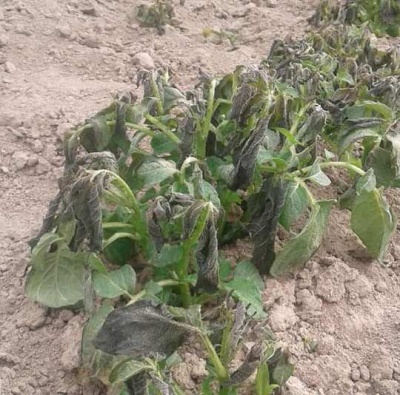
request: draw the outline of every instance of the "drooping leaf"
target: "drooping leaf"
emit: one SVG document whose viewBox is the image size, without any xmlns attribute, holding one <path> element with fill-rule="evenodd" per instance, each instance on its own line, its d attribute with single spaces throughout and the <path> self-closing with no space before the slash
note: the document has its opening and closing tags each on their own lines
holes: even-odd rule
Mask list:
<svg viewBox="0 0 400 395">
<path fill-rule="evenodd" d="M 308 176 L 307 174 L 306 179 L 311 181 L 319 185 L 323 186 L 327 186 L 331 184 L 330 180 L 322 170 L 318 162 L 315 162 L 310 170 Z"/>
<path fill-rule="evenodd" d="M 249 199 L 248 205 L 251 217 L 251 222 L 249 226 L 249 230 L 251 239 L 254 244 L 253 253 L 253 262 L 258 269 L 263 274 L 267 274 L 275 258 L 274 248 L 276 231 L 279 219 L 284 202 L 285 195 L 286 183 L 279 177 L 270 176 L 264 180 L 263 184 L 259 192 Z"/>
<path fill-rule="evenodd" d="M 384 148 L 378 146 L 371 151 L 368 156 L 366 161 L 367 165 L 373 169 L 376 177 L 377 185 L 380 186 L 390 187 L 391 186 L 396 186 L 396 180 L 399 176 L 393 162 L 394 162 L 394 158 L 391 150 Z"/>
<path fill-rule="evenodd" d="M 137 375 L 142 372 L 151 368 L 146 362 L 132 359 L 128 359 L 121 362 L 114 367 L 110 374 L 109 379 L 111 384 L 116 384 L 125 382 L 132 377 Z"/>
<path fill-rule="evenodd" d="M 75 253 L 71 251 L 65 243 L 63 239 L 56 234 L 44 234 L 33 250 L 31 260 L 32 267 L 27 277 L 25 285 L 25 293 L 32 299 L 47 306 L 55 308 L 71 306 L 83 300 L 84 294 L 83 284 L 84 278 L 84 269 L 85 255 L 82 253 Z"/>
<path fill-rule="evenodd" d="M 315 141 L 316 137 L 321 133 L 325 125 L 327 115 L 325 111 L 318 105 L 307 119 L 298 132 L 296 136 L 297 140 L 304 145 L 307 145 Z"/>
<path fill-rule="evenodd" d="M 90 119 L 88 123 L 89 127 L 81 134 L 80 138 L 80 142 L 88 152 L 96 152 L 103 151 L 108 145 L 111 139 L 112 135 L 111 129 L 107 123 L 107 117 L 100 115 L 101 116 L 96 116 Z"/>
<path fill-rule="evenodd" d="M 262 294 L 264 287 L 264 283 L 259 273 L 254 265 L 251 262 L 245 261 L 238 264 L 236 268 L 235 267 L 234 278 L 230 282 L 223 284 L 224 288 L 230 291 L 233 291 L 233 295 L 246 305 L 249 305 L 249 316 L 254 314 L 255 318 L 260 318 L 265 317 L 265 313 L 263 309 Z"/>
<path fill-rule="evenodd" d="M 124 265 L 119 269 L 105 273 L 97 272 L 93 273 L 93 285 L 96 292 L 100 297 L 107 298 L 114 298 L 123 295 L 133 295 L 135 289 L 136 283 L 136 273 L 130 265 Z"/>
<path fill-rule="evenodd" d="M 175 321 L 164 305 L 156 306 L 151 301 L 142 300 L 130 305 L 115 309 L 107 318 L 96 338 L 94 343 L 96 348 L 113 355 L 126 355 L 134 357 L 142 356 L 171 355 L 182 344 L 184 336 L 192 330 L 192 327 L 186 324 Z"/>
<path fill-rule="evenodd" d="M 279 220 L 280 224 L 287 230 L 290 230 L 292 223 L 296 221 L 306 209 L 308 204 L 308 198 L 307 193 L 303 186 L 298 183 L 294 181 L 290 181 L 287 188 L 286 192 L 285 201 Z"/>
<path fill-rule="evenodd" d="M 338 155 L 341 156 L 348 147 L 352 144 L 358 140 L 361 140 L 367 137 L 378 137 L 380 136 L 378 132 L 372 129 L 368 128 L 362 129 L 356 128 L 352 128 L 343 132 L 342 132 L 339 138 Z"/>
<path fill-rule="evenodd" d="M 386 248 L 391 236 L 396 229 L 397 219 L 393 211 L 389 206 L 380 190 L 375 189 L 371 191 L 364 190 L 357 196 L 352 207 L 351 222 L 352 229 L 360 239 L 366 247 L 369 253 L 375 258 L 381 259 L 385 252 Z"/>
<path fill-rule="evenodd" d="M 282 250 L 278 253 L 269 273 L 274 276 L 278 276 L 299 266 L 303 265 L 311 258 L 321 245 L 326 228 L 328 218 L 334 201 L 319 201 L 312 209 L 310 217 L 303 229 L 300 233 L 285 244 Z"/>
</svg>

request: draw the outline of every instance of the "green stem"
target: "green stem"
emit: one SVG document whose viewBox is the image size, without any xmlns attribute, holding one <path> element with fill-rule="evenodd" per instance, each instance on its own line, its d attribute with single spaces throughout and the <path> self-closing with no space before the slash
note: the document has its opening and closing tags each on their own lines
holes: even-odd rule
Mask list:
<svg viewBox="0 0 400 395">
<path fill-rule="evenodd" d="M 154 77 L 154 73 L 151 73 L 150 80 L 151 88 L 154 96 L 157 100 L 157 109 L 158 115 L 162 115 L 164 112 L 162 100 L 157 84 L 157 83 Z"/>
<path fill-rule="evenodd" d="M 208 336 L 204 334 L 200 334 L 200 336 L 206 349 L 207 349 L 208 355 L 214 367 L 219 381 L 222 382 L 228 380 L 229 376 L 228 372 L 222 363 L 215 349 Z"/>
<path fill-rule="evenodd" d="M 366 174 L 365 171 L 358 167 L 352 164 L 345 162 L 321 162 L 323 163 L 319 163 L 320 168 L 323 169 L 327 168 L 332 167 L 344 168 L 350 171 L 352 171 L 362 176 Z M 312 168 L 312 166 L 309 166 L 293 172 L 292 171 L 291 175 L 296 177 L 308 173 Z"/>
<path fill-rule="evenodd" d="M 128 296 L 132 299 L 126 304 L 129 305 L 130 305 L 136 302 L 146 295 L 146 290 L 144 289 L 134 295 L 130 295 Z M 180 285 L 180 282 L 175 280 L 162 280 L 158 282 L 155 283 L 161 287 L 174 286 Z"/>
<path fill-rule="evenodd" d="M 177 273 L 178 277 L 182 282 L 180 286 L 180 291 L 182 299 L 182 303 L 184 307 L 189 307 L 191 298 L 189 284 L 185 281 L 189 268 L 190 261 L 192 250 L 195 244 L 200 237 L 208 219 L 210 213 L 211 207 L 209 203 L 206 203 L 202 208 L 200 214 L 197 219 L 196 224 L 191 234 L 183 243 L 182 249 L 183 247 L 182 257 L 177 266 Z"/>
<path fill-rule="evenodd" d="M 148 115 L 145 115 L 145 119 L 156 127 L 163 133 L 172 141 L 177 144 L 181 144 L 181 140 L 163 124 L 156 118 L 150 115 L 151 114 L 146 114 Z"/>
<path fill-rule="evenodd" d="M 215 90 L 217 82 L 216 80 L 212 80 L 210 86 L 208 94 L 207 106 L 206 113 L 204 120 L 201 126 L 200 130 L 197 131 L 198 135 L 196 141 L 197 139 L 195 150 L 196 148 L 196 157 L 200 160 L 204 160 L 206 153 L 206 145 L 208 134 L 211 128 L 211 121 L 214 111 L 214 106 Z"/>
</svg>

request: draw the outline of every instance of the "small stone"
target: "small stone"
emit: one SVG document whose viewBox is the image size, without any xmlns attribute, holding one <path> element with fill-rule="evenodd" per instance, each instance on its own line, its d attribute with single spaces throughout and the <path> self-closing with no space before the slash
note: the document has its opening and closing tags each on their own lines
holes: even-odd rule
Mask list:
<svg viewBox="0 0 400 395">
<path fill-rule="evenodd" d="M 379 281 L 375 284 L 375 288 L 377 292 L 384 293 L 388 288 L 387 284 L 383 281 L 381 281 L 383 280 Z"/>
<path fill-rule="evenodd" d="M 11 160 L 14 165 L 16 170 L 18 171 L 21 170 L 27 165 L 29 158 L 28 154 L 27 154 L 24 152 L 20 151 L 16 151 L 12 156 Z"/>
<path fill-rule="evenodd" d="M 299 318 L 294 312 L 292 307 L 281 305 L 277 305 L 272 308 L 269 314 L 269 322 L 272 330 L 277 332 L 281 332 L 286 330 L 294 326 L 298 322 Z"/>
<path fill-rule="evenodd" d="M 278 0 L 267 0 L 266 5 L 267 7 L 272 8 L 276 8 L 278 5 Z"/>
<path fill-rule="evenodd" d="M 4 166 L 2 166 L 1 168 L 0 166 L 0 171 L 4 174 L 9 174 L 10 171 L 8 167 Z"/>
<path fill-rule="evenodd" d="M 360 368 L 360 373 L 361 379 L 365 381 L 369 381 L 370 379 L 370 373 L 369 368 L 365 365 L 361 365 Z"/>
<path fill-rule="evenodd" d="M 293 376 L 291 376 L 284 385 L 282 394 L 285 395 L 314 395 L 318 394 L 315 391 L 311 390 L 301 381 L 297 377 Z"/>
<path fill-rule="evenodd" d="M 142 52 L 138 52 L 140 53 L 135 54 L 132 59 L 132 63 L 135 65 L 138 65 L 142 67 L 147 70 L 151 70 L 155 68 L 155 64 L 153 59 L 148 53 Z"/>
<path fill-rule="evenodd" d="M 95 48 L 100 48 L 100 43 L 98 39 L 94 37 L 86 37 L 82 42 L 82 44 L 90 48 L 97 49 Z"/>
<path fill-rule="evenodd" d="M 12 63 L 8 61 L 6 61 L 5 64 L 5 71 L 9 73 L 10 74 L 14 73 L 16 70 L 16 66 Z"/>
<path fill-rule="evenodd" d="M 34 140 L 32 144 L 32 148 L 34 152 L 39 153 L 43 151 L 44 147 L 41 141 L 39 140 Z"/>
<path fill-rule="evenodd" d="M 359 367 L 356 365 L 352 365 L 351 370 L 351 380 L 355 382 L 358 381 L 359 381 L 361 376 Z"/>
<path fill-rule="evenodd" d="M 61 37 L 65 38 L 69 38 L 71 35 L 71 29 L 69 25 L 61 25 L 57 27 L 57 31 Z"/>
<path fill-rule="evenodd" d="M 30 304 L 29 309 L 27 309 L 18 325 L 20 327 L 25 326 L 32 330 L 38 329 L 44 325 L 46 320 L 47 309 L 43 308 L 38 305 L 34 304 Z"/>
<path fill-rule="evenodd" d="M 7 45 L 9 41 L 9 40 L 8 36 L 4 34 L 0 34 L 0 48 L 1 48 Z"/>
<path fill-rule="evenodd" d="M 0 366 L 12 366 L 20 363 L 20 359 L 16 356 L 4 352 L 0 352 Z"/>
<path fill-rule="evenodd" d="M 59 314 L 59 319 L 65 322 L 67 322 L 71 320 L 74 316 L 74 313 L 72 311 L 68 310 L 62 310 Z"/>
<path fill-rule="evenodd" d="M 41 157 L 39 157 L 38 160 L 35 173 L 38 175 L 46 174 L 47 173 L 51 170 L 51 166 L 50 162 L 45 159 Z"/>
</svg>

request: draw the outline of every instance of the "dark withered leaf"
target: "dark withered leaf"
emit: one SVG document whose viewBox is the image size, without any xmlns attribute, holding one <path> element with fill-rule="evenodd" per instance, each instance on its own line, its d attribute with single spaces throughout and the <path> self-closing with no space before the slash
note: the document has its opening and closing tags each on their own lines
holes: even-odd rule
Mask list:
<svg viewBox="0 0 400 395">
<path fill-rule="evenodd" d="M 154 374 L 150 374 L 151 378 L 151 380 L 154 385 L 160 393 L 162 395 L 169 395 L 171 394 L 170 387 L 169 385 Z"/>
<path fill-rule="evenodd" d="M 229 177 L 229 185 L 232 190 L 243 189 L 249 186 L 252 182 L 255 165 L 260 145 L 262 144 L 268 127 L 269 118 L 264 118 L 259 120 L 255 129 L 248 138 L 243 141 L 239 148 L 234 151 L 233 158 L 235 167 Z"/>
<path fill-rule="evenodd" d="M 325 111 L 318 105 L 307 119 L 298 132 L 296 137 L 299 142 L 305 145 L 307 145 L 315 141 L 315 139 L 322 131 L 325 125 L 327 116 Z"/>
<path fill-rule="evenodd" d="M 160 196 L 155 199 L 147 214 L 147 219 L 149 232 L 155 244 L 157 251 L 160 252 L 164 243 L 164 236 L 162 232 L 161 222 L 170 220 L 172 211 L 170 204 L 165 197 Z"/>
<path fill-rule="evenodd" d="M 127 380 L 126 384 L 128 391 L 129 395 L 147 395 L 147 381 L 149 380 L 150 376 L 148 372 L 141 372 Z"/>
<path fill-rule="evenodd" d="M 251 213 L 251 222 L 249 226 L 249 230 L 251 239 L 254 244 L 253 253 L 253 264 L 257 267 L 261 274 L 267 274 L 275 258 L 275 254 L 274 247 L 276 231 L 281 211 L 283 207 L 286 187 L 286 183 L 278 176 L 272 175 L 265 179 L 259 192 L 252 197 L 249 201 L 249 209 Z"/>
<path fill-rule="evenodd" d="M 256 370 L 259 364 L 262 357 L 262 353 L 263 349 L 262 343 L 256 343 L 250 350 L 246 357 L 245 361 L 240 366 L 237 370 L 232 373 L 230 379 L 223 385 L 230 386 L 242 383 L 250 377 Z"/>
<path fill-rule="evenodd" d="M 217 292 L 219 280 L 218 251 L 218 243 L 216 226 L 214 220 L 210 219 L 207 224 L 199 240 L 196 253 L 196 258 L 199 269 L 198 273 L 198 277 L 196 285 L 196 290 L 203 290 L 207 292 Z"/>
<path fill-rule="evenodd" d="M 175 321 L 165 306 L 161 305 L 157 306 L 151 301 L 142 300 L 131 305 L 115 309 L 107 318 L 103 326 L 97 336 L 94 343 L 96 348 L 113 355 L 125 355 L 137 357 L 142 356 L 153 356 L 162 355 L 169 356 L 182 344 L 185 335 L 190 332 L 193 328 L 186 324 Z"/>
<path fill-rule="evenodd" d="M 194 138 L 195 130 L 195 121 L 193 117 L 187 117 L 184 121 L 182 125 L 180 125 L 179 129 L 181 133 L 181 143 L 179 146 L 181 157 L 180 155 L 180 160 L 178 165 L 179 169 L 185 159 L 192 154 L 192 150 Z"/>
</svg>

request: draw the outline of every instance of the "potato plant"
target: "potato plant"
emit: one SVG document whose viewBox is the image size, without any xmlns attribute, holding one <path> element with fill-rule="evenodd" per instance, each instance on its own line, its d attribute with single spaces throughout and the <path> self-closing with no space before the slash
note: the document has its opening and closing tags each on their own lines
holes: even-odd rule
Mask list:
<svg viewBox="0 0 400 395">
<path fill-rule="evenodd" d="M 34 300 L 51 307 L 85 308 L 90 317 L 83 333 L 82 352 L 83 369 L 123 394 L 183 394 L 170 373 L 179 358 L 177 351 L 188 337 L 198 337 L 208 359 L 208 376 L 201 385 L 202 394 L 235 394 L 245 381 L 255 375 L 253 390 L 256 395 L 274 393 L 293 372 L 284 350 L 276 350 L 270 334 L 265 329 L 265 314 L 262 303 L 263 275 L 277 276 L 302 266 L 315 254 L 322 242 L 332 207 L 351 210 L 350 226 L 372 257 L 382 260 L 397 221 L 383 194 L 383 187 L 398 187 L 400 177 L 399 116 L 400 58 L 395 49 L 383 52 L 372 46 L 365 27 L 326 26 L 298 40 L 276 41 L 268 57 L 258 66 L 240 67 L 221 78 L 200 74 L 198 83 L 192 90 L 182 91 L 171 83 L 167 72 L 143 72 L 137 78 L 143 88 L 143 98 L 137 102 L 129 92 L 119 96 L 112 104 L 71 131 L 64 140 L 65 172 L 59 183 L 59 194 L 51 201 L 40 232 L 31 242 L 32 251 L 31 268 L 26 281 L 26 294 Z M 337 195 L 337 199 L 318 199 L 313 191 L 330 185 L 329 168 L 340 168 L 347 171 L 351 181 L 346 193 Z M 224 257 L 220 247 L 234 243 L 237 239 L 246 239 L 252 249 L 251 258 L 232 263 Z M 254 342 L 240 367 L 232 372 L 231 364 L 246 337 Z M 288 239 L 276 248 L 277 228 L 287 230 Z"/>
</svg>

